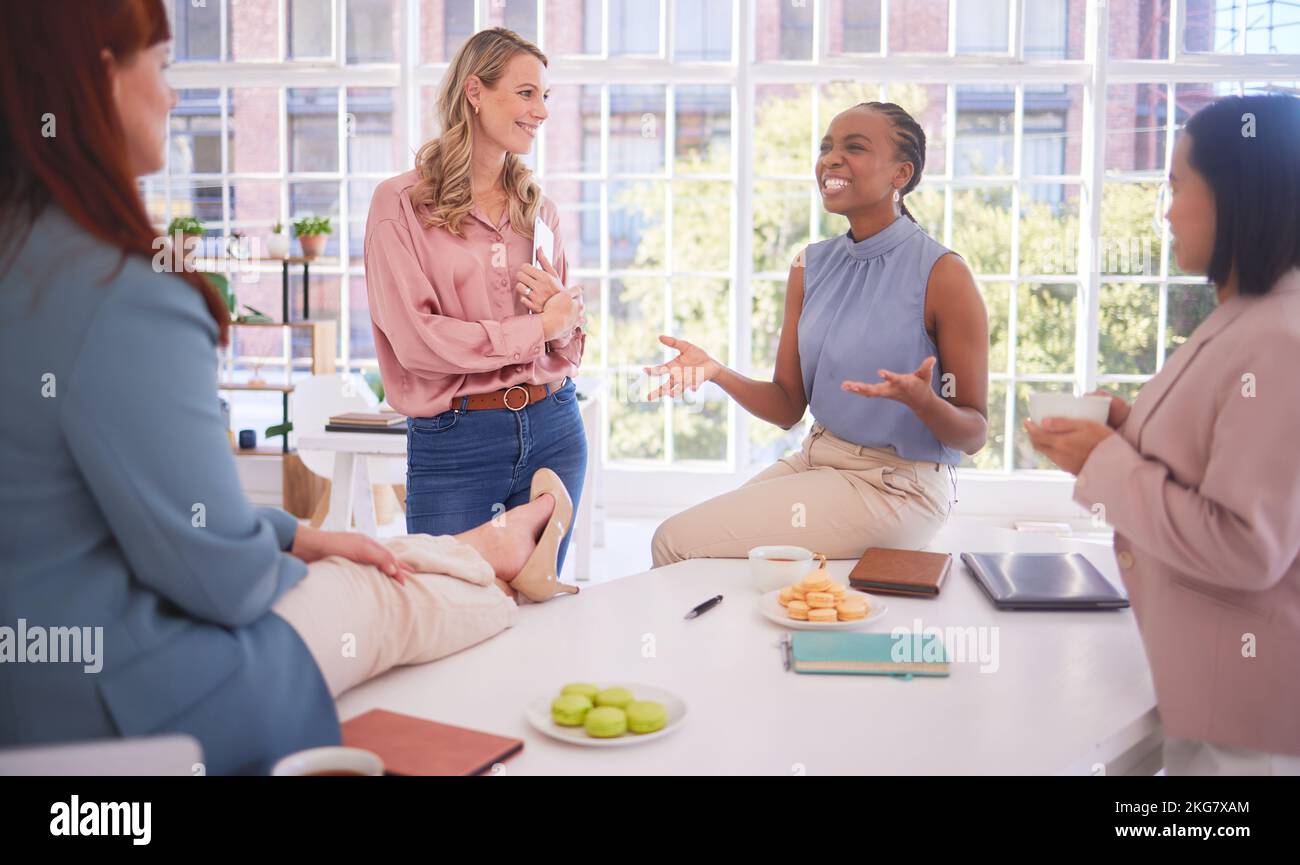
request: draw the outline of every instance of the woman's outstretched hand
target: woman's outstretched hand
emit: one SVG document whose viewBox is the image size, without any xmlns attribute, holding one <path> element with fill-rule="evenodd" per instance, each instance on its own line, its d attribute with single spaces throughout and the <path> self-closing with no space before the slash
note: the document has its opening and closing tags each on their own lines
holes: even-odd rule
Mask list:
<svg viewBox="0 0 1300 865">
<path fill-rule="evenodd" d="M 669 375 L 669 380 L 662 383 L 647 394 L 647 401 L 659 400 L 664 394 L 674 398 L 687 390 L 693 391 L 715 378 L 722 371 L 722 366 L 705 351 L 692 343 L 666 335 L 659 335 L 660 342 L 678 351 L 678 355 L 667 363 L 643 368 L 648 375 L 655 376 Z"/>
<path fill-rule="evenodd" d="M 925 359 L 915 371 L 902 374 L 883 369 L 877 371 L 884 381 L 877 383 L 869 383 L 847 380 L 841 383 L 842 390 L 864 396 L 892 399 L 915 409 L 934 396 L 931 383 L 936 357 L 932 355 Z"/>
<path fill-rule="evenodd" d="M 323 531 L 301 523 L 296 530 L 290 554 L 307 563 L 314 562 L 332 555 L 337 555 L 359 564 L 374 566 L 401 585 L 413 574 L 411 568 L 400 560 L 393 551 L 376 540 L 360 533 L 348 532 Z"/>
</svg>

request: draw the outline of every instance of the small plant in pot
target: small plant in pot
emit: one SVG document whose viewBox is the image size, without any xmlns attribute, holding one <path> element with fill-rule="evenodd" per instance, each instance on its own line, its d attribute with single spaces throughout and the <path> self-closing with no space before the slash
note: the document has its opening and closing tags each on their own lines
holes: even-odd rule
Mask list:
<svg viewBox="0 0 1300 865">
<path fill-rule="evenodd" d="M 272 227 L 270 236 L 267 241 L 267 256 L 276 259 L 283 259 L 288 257 L 290 249 L 290 240 L 284 232 L 284 225 L 277 221 Z"/>
<path fill-rule="evenodd" d="M 193 216 L 174 217 L 167 226 L 167 235 L 175 241 L 178 234 L 180 235 L 179 241 L 181 251 L 188 252 L 191 248 L 197 253 L 201 251 L 201 246 L 204 229 L 202 222 Z"/>
<path fill-rule="evenodd" d="M 327 217 L 308 216 L 295 221 L 294 228 L 305 258 L 315 258 L 320 256 L 324 249 L 327 237 L 332 231 L 331 220 Z"/>
</svg>

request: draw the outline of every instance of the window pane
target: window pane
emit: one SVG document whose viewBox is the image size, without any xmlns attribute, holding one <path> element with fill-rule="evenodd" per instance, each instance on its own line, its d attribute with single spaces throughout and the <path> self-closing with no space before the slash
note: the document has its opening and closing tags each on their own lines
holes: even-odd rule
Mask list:
<svg viewBox="0 0 1300 865">
<path fill-rule="evenodd" d="M 1156 370 L 1156 349 L 1159 314 L 1160 286 L 1144 283 L 1104 283 L 1101 288 L 1099 303 L 1099 336 L 1098 373 L 1103 374 L 1130 374 L 1153 375 Z"/>
<path fill-rule="evenodd" d="M 320 0 L 288 0 L 288 56 L 293 59 L 314 59 L 333 57 L 332 27 L 333 3 Z"/>
<path fill-rule="evenodd" d="M 953 190 L 952 248 L 960 252 L 976 274 L 985 275 L 1007 274 L 1010 270 L 1011 220 L 1011 188 L 1000 186 Z"/>
<path fill-rule="evenodd" d="M 280 197 L 281 187 L 280 181 L 233 181 L 230 188 L 230 199 L 232 228 L 245 228 L 250 235 L 262 236 L 268 232 L 261 229 L 268 229 L 275 222 L 281 219 Z"/>
<path fill-rule="evenodd" d="M 589 0 L 566 0 L 561 3 L 547 2 L 545 14 L 545 41 L 541 48 L 551 58 L 586 54 L 588 40 L 594 42 L 593 54 L 600 51 L 600 29 L 602 22 L 599 2 L 593 3 Z"/>
<path fill-rule="evenodd" d="M 395 130 L 397 123 L 395 91 L 388 88 L 348 88 L 347 93 L 347 113 L 345 117 L 348 154 L 348 171 L 356 173 L 364 172 L 391 173 L 408 167 L 400 139 Z"/>
<path fill-rule="evenodd" d="M 1121 84 L 1108 87 L 1106 104 L 1107 118 L 1107 130 L 1105 152 L 1105 167 L 1108 172 L 1154 171 L 1163 173 L 1165 169 L 1167 118 L 1167 86 L 1163 84 Z"/>
<path fill-rule="evenodd" d="M 1079 85 L 1025 86 L 1022 155 L 1022 175 L 1029 176 L 1077 174 L 1081 171 L 1083 90 Z"/>
<path fill-rule="evenodd" d="M 610 129 L 609 152 L 611 173 L 661 173 L 665 168 L 666 90 L 664 86 L 619 85 L 610 87 Z"/>
<path fill-rule="evenodd" d="M 730 267 L 732 226 L 731 215 L 731 184 L 725 181 L 694 181 L 673 183 L 674 214 L 673 219 L 673 271 L 727 271 Z"/>
<path fill-rule="evenodd" d="M 395 0 L 347 0 L 347 62 L 351 64 L 370 63 L 390 63 L 396 61 L 398 54 L 397 38 L 398 32 Z"/>
<path fill-rule="evenodd" d="M 1035 0 L 1024 5 L 1024 56 L 1027 61 L 1040 61 L 1083 58 L 1086 4 L 1067 0 Z"/>
<path fill-rule="evenodd" d="M 1161 238 L 1154 226 L 1159 203 L 1159 186 L 1155 183 L 1107 183 L 1104 189 L 1102 204 L 1102 235 L 1097 245 L 1100 271 L 1104 274 L 1157 276 L 1160 272 Z"/>
<path fill-rule="evenodd" d="M 611 268 L 660 269 L 664 263 L 664 240 L 663 225 L 665 183 L 658 181 L 635 181 L 609 184 L 609 244 Z"/>
<path fill-rule="evenodd" d="M 1008 0 L 965 0 L 957 4 L 956 39 L 956 53 L 961 54 L 1006 54 L 1009 50 L 1009 11 Z"/>
<path fill-rule="evenodd" d="M 356 262 L 360 262 L 364 255 L 364 234 L 370 203 L 379 180 L 349 180 L 348 185 L 349 218 L 351 225 L 348 244 L 350 257 Z"/>
<path fill-rule="evenodd" d="M 654 278 L 633 278 L 610 281 L 610 308 L 608 314 L 610 365 L 622 375 L 625 383 L 632 386 L 614 388 L 615 394 L 626 397 L 610 399 L 608 406 L 610 420 L 608 443 L 609 456 L 613 459 L 662 459 L 664 455 L 664 419 L 662 402 L 645 402 L 648 378 L 638 374 L 641 367 L 667 359 L 657 338 L 664 326 L 663 280 Z"/>
<path fill-rule="evenodd" d="M 1013 170 L 1015 96 L 1013 87 L 993 85 L 969 85 L 957 87 L 956 97 L 957 111 L 954 170 L 956 175 L 1009 175 Z"/>
<path fill-rule="evenodd" d="M 182 182 L 171 183 L 171 205 L 167 221 L 181 216 L 192 216 L 204 223 L 204 236 L 219 236 L 222 231 L 223 210 L 222 205 L 222 188 L 219 182 Z"/>
<path fill-rule="evenodd" d="M 775 366 L 780 332 L 783 323 L 786 292 L 786 281 L 773 279 L 755 279 L 751 289 L 751 364 L 754 370 L 772 370 Z"/>
<path fill-rule="evenodd" d="M 1249 54 L 1267 54 L 1271 53 L 1300 54 L 1300 5 L 1292 0 L 1250 0 L 1246 14 L 1245 52 Z"/>
<path fill-rule="evenodd" d="M 731 87 L 726 85 L 680 85 L 675 90 L 675 173 L 700 173 L 728 174 L 731 166 Z"/>
<path fill-rule="evenodd" d="M 726 360 L 730 355 L 729 283 L 724 280 L 679 278 L 672 282 L 674 334 L 703 347 L 714 357 Z M 698 391 L 674 401 L 674 460 L 726 460 L 729 428 L 728 397 L 715 385 L 710 383 Z"/>
<path fill-rule="evenodd" d="M 173 51 L 176 61 L 220 61 L 220 5 L 216 2 L 197 6 L 188 0 L 171 0 L 170 5 L 173 39 Z"/>
<path fill-rule="evenodd" d="M 799 3 L 788 0 L 757 0 L 755 10 L 756 31 L 755 36 L 755 56 L 758 61 L 770 61 L 811 60 L 812 56 L 815 4 L 811 2 Z"/>
<path fill-rule="evenodd" d="M 169 171 L 172 176 L 190 174 L 209 173 L 218 174 L 222 172 L 221 133 L 221 94 L 219 89 L 187 90 L 177 91 L 177 104 L 170 114 L 170 160 Z"/>
<path fill-rule="evenodd" d="M 811 88 L 804 85 L 777 85 L 756 85 L 756 105 L 754 149 L 755 173 L 761 175 L 791 175 L 812 178 L 814 161 L 811 125 Z"/>
<path fill-rule="evenodd" d="M 229 91 L 230 113 L 228 124 L 230 140 L 229 148 L 230 168 L 231 172 L 279 172 L 280 131 L 279 90 L 268 87 L 233 88 Z"/>
<path fill-rule="evenodd" d="M 420 0 L 421 59 L 425 63 L 447 63 L 475 30 L 474 0 Z"/>
<path fill-rule="evenodd" d="M 877 101 L 881 100 L 882 90 L 878 84 L 838 81 L 822 85 L 819 90 L 820 104 L 819 108 L 821 128 L 818 132 L 819 138 L 826 133 L 831 122 L 837 114 L 865 102 Z"/>
<path fill-rule="evenodd" d="M 729 61 L 731 57 L 732 31 L 732 0 L 674 0 L 675 32 L 674 58 L 680 61 Z"/>
<path fill-rule="evenodd" d="M 1021 192 L 1020 259 L 1020 274 L 1076 274 L 1078 267 L 1078 252 L 1080 187 L 1076 185 L 1056 184 L 1023 185 Z"/>
<path fill-rule="evenodd" d="M 1070 373 L 1074 366 L 1076 307 L 1077 286 L 1065 284 L 1020 284 L 1017 289 L 1017 335 L 1016 364 L 1018 374 Z"/>
<path fill-rule="evenodd" d="M 753 266 L 756 273 L 786 274 L 799 251 L 809 243 L 812 184 L 781 181 L 755 181 L 753 193 L 754 232 L 753 239 Z"/>
<path fill-rule="evenodd" d="M 828 23 L 826 38 L 826 53 L 832 56 L 859 54 L 879 54 L 881 50 L 881 0 L 829 0 Z"/>
<path fill-rule="evenodd" d="M 1170 6 L 1174 0 L 1144 0 L 1143 2 L 1109 3 L 1108 7 L 1110 40 L 1109 51 L 1111 57 L 1121 59 L 1168 59 Z M 1189 17 L 1188 22 L 1189 28 L 1196 26 L 1204 27 L 1204 23 L 1193 25 L 1197 21 L 1204 21 L 1204 9 L 1219 0 L 1188 0 Z"/>
<path fill-rule="evenodd" d="M 949 0 L 890 0 L 889 40 L 891 53 L 933 53 L 946 54 L 949 46 Z"/>
<path fill-rule="evenodd" d="M 239 62 L 279 60 L 279 35 L 281 31 L 281 23 L 279 19 L 279 3 L 258 2 L 254 0 L 231 0 L 227 12 L 228 18 L 230 59 Z M 186 5 L 190 5 L 188 0 L 182 0 Z"/>
<path fill-rule="evenodd" d="M 543 126 L 546 173 L 598 173 L 601 168 L 600 126 L 601 112 L 601 90 L 599 86 L 558 85 L 552 87 L 547 105 L 549 116 Z"/>
<path fill-rule="evenodd" d="M 646 2 L 642 0 L 608 0 L 609 22 L 609 52 L 610 56 L 625 55 L 660 55 L 660 6 L 658 2 Z M 588 0 L 589 4 L 596 0 Z"/>
<path fill-rule="evenodd" d="M 339 168 L 338 139 L 338 91 L 333 88 L 305 89 L 294 88 L 286 91 L 289 131 L 289 172 L 337 172 Z"/>
<path fill-rule="evenodd" d="M 376 354 L 365 276 L 360 273 L 349 273 L 348 278 L 349 310 L 349 324 L 348 328 L 349 354 L 352 359 L 376 359 Z"/>
<path fill-rule="evenodd" d="M 496 0 L 488 5 L 488 27 L 501 26 L 513 31 L 527 40 L 537 42 L 537 0 Z"/>
</svg>

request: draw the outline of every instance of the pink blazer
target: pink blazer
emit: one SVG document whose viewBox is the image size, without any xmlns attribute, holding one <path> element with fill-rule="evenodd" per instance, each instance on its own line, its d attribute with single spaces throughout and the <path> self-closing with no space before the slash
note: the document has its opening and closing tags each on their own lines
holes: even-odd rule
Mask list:
<svg viewBox="0 0 1300 865">
<path fill-rule="evenodd" d="M 1142 389 L 1123 427 L 1096 447 L 1080 471 L 1073 496 L 1081 505 L 1105 507 L 1102 515 L 1115 529 L 1114 549 L 1145 646 L 1166 734 L 1275 753 L 1300 754 L 1300 269 L 1294 269 L 1262 298 L 1233 297 L 1216 308 Z"/>
</svg>

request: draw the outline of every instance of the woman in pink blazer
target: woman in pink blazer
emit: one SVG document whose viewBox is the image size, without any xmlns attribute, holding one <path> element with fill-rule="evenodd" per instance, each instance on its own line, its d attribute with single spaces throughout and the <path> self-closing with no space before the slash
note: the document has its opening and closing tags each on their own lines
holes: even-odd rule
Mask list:
<svg viewBox="0 0 1300 865">
<path fill-rule="evenodd" d="M 1132 407 L 1114 396 L 1108 425 L 1060 418 L 1025 424 L 1033 446 L 1076 477 L 1074 499 L 1099 514 L 1115 528 L 1114 549 L 1147 651 L 1166 739 L 1164 753 L 1168 774 L 1300 774 L 1300 368 L 1300 99 L 1278 95 L 1225 98 L 1194 115 L 1175 148 L 1169 179 L 1173 197 L 1167 214 L 1178 264 L 1186 273 L 1205 273 L 1217 291 L 1218 305 L 1141 391 Z"/>
</svg>

